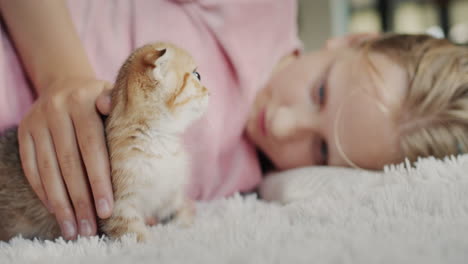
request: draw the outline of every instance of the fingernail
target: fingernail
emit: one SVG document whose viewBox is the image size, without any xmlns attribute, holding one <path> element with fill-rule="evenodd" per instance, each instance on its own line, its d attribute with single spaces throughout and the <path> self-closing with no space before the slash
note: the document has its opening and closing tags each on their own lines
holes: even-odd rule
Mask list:
<svg viewBox="0 0 468 264">
<path fill-rule="evenodd" d="M 92 229 L 89 221 L 84 219 L 83 218 L 80 222 L 80 235 L 84 236 L 88 236 L 92 235 Z"/>
<path fill-rule="evenodd" d="M 110 207 L 108 201 L 104 199 L 100 199 L 98 202 L 98 212 L 100 216 L 107 215 L 111 214 L 110 213 Z"/>
<path fill-rule="evenodd" d="M 74 224 L 71 221 L 67 220 L 62 222 L 62 231 L 65 238 L 71 238 L 75 237 L 76 233 L 76 229 Z"/>
</svg>

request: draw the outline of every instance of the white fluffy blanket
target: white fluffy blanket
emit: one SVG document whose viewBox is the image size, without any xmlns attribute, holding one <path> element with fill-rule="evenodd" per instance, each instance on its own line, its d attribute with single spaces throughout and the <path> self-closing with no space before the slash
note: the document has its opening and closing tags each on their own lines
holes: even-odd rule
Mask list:
<svg viewBox="0 0 468 264">
<path fill-rule="evenodd" d="M 60 239 L 54 242 L 39 242 L 16 238 L 8 243 L 0 242 L 0 263 L 113 263 L 308 263 L 468 263 L 468 156 L 442 161 L 427 158 L 419 162 L 416 168 L 408 169 L 403 165 L 386 169 L 385 173 L 372 173 L 364 171 L 334 168 L 305 168 L 270 176 L 261 190 L 268 199 L 276 199 L 283 203 L 269 203 L 259 200 L 253 195 L 245 197 L 237 195 L 228 199 L 197 204 L 197 217 L 194 225 L 186 229 L 180 229 L 173 225 L 159 226 L 152 229 L 154 238 L 148 244 L 137 244 L 132 237 L 127 237 L 120 242 L 111 242 L 95 237 L 67 243 Z"/>
</svg>

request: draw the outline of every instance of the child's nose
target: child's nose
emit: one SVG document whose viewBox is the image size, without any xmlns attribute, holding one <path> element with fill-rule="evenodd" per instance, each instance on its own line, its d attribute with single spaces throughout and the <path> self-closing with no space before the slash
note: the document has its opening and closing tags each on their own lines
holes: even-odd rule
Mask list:
<svg viewBox="0 0 468 264">
<path fill-rule="evenodd" d="M 306 114 L 289 107 L 279 107 L 275 113 L 271 125 L 271 132 L 274 137 L 278 140 L 283 141 L 288 140 L 297 139 L 304 136 L 309 136 L 313 133 L 318 129 L 318 123 L 313 119 L 318 119 L 308 113 Z"/>
</svg>

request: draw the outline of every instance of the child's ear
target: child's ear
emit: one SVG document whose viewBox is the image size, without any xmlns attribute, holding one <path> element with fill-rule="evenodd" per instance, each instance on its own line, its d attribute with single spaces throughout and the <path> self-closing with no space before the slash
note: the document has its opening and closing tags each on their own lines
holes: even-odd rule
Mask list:
<svg viewBox="0 0 468 264">
<path fill-rule="evenodd" d="M 150 52 L 144 56 L 144 62 L 153 68 L 154 68 L 153 73 L 154 73 L 156 78 L 162 78 L 167 74 L 168 68 L 168 63 L 170 55 L 167 49 L 165 48 L 163 49 L 159 49 L 161 50 L 156 49 Z"/>
</svg>

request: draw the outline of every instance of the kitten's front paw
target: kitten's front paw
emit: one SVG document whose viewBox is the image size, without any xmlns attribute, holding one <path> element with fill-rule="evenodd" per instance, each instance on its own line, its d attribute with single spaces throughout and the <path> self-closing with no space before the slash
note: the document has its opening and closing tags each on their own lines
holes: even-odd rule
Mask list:
<svg viewBox="0 0 468 264">
<path fill-rule="evenodd" d="M 140 232 L 142 231 L 136 232 L 135 232 L 136 234 L 137 242 L 142 243 L 144 243 L 148 241 L 149 237 L 150 237 L 148 232 L 145 229 L 145 232 Z"/>
<path fill-rule="evenodd" d="M 142 218 L 138 217 L 130 217 L 116 216 L 114 215 L 109 218 L 101 220 L 101 228 L 103 232 L 113 240 L 118 239 L 127 234 L 135 234 L 138 242 L 145 242 L 149 239 L 150 232 L 146 226 Z"/>
<path fill-rule="evenodd" d="M 157 218 L 155 217 L 149 217 L 145 219 L 145 224 L 148 226 L 154 226 L 158 224 L 159 222 Z"/>
<path fill-rule="evenodd" d="M 189 199 L 186 199 L 185 205 L 181 208 L 178 211 L 175 215 L 174 220 L 176 224 L 182 227 L 188 227 L 192 225 L 193 224 L 196 211 L 195 205 L 193 201 Z"/>
<path fill-rule="evenodd" d="M 183 202 L 178 202 L 179 206 L 175 208 L 166 207 L 163 214 L 159 214 L 165 216 L 158 221 L 157 217 L 153 220 L 147 219 L 146 223 L 149 225 L 153 222 L 164 224 L 173 223 L 181 227 L 188 227 L 192 225 L 194 221 L 195 210 L 195 206 L 194 202 L 188 199 L 184 199 Z"/>
</svg>

